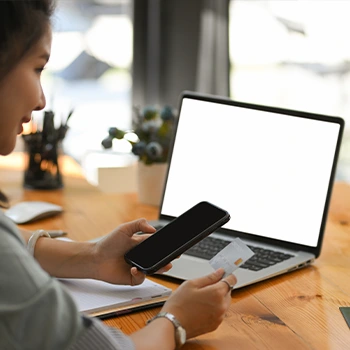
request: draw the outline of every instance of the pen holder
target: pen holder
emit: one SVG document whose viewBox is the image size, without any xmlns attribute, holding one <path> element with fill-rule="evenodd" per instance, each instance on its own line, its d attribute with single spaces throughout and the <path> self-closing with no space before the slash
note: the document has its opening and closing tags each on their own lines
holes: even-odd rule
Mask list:
<svg viewBox="0 0 350 350">
<path fill-rule="evenodd" d="M 63 183 L 59 165 L 59 143 L 55 140 L 43 137 L 42 131 L 21 136 L 24 140 L 26 153 L 26 167 L 24 175 L 24 181 L 23 186 L 26 188 L 48 190 L 63 188 Z"/>
</svg>

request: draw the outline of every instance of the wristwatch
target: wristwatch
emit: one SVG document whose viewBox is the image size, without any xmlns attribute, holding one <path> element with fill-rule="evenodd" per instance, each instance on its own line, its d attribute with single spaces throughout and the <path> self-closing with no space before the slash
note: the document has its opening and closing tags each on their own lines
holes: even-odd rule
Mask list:
<svg viewBox="0 0 350 350">
<path fill-rule="evenodd" d="M 174 315 L 168 312 L 161 312 L 149 320 L 148 319 L 147 324 L 154 320 L 158 318 L 166 318 L 170 321 L 171 321 L 175 329 L 175 339 L 176 349 L 179 349 L 185 344 L 186 340 L 186 330 L 181 326 L 180 322 L 176 319 Z"/>
</svg>

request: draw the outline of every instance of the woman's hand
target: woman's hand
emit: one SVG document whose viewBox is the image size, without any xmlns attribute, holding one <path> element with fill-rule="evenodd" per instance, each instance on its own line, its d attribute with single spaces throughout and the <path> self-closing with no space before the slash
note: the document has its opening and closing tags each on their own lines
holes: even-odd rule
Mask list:
<svg viewBox="0 0 350 350">
<path fill-rule="evenodd" d="M 170 297 L 162 308 L 161 312 L 170 312 L 178 319 L 182 326 L 186 331 L 187 339 L 206 333 L 213 331 L 218 327 L 223 320 L 226 312 L 231 304 L 231 286 L 235 285 L 237 281 L 235 275 L 230 275 L 222 280 L 224 269 L 219 269 L 209 275 L 196 279 L 184 282 Z M 131 336 L 137 349 L 154 349 L 157 343 L 157 349 L 174 349 L 175 345 L 174 326 L 166 318 L 157 318 L 150 323 L 145 327 L 131 334 Z"/>
<path fill-rule="evenodd" d="M 162 308 L 162 311 L 172 313 L 179 321 L 186 331 L 188 339 L 208 332 L 214 331 L 220 324 L 223 320 L 225 313 L 229 307 L 231 302 L 231 290 L 227 285 L 234 286 L 237 282 L 235 275 L 230 275 L 224 278 L 227 283 L 223 282 L 222 277 L 224 273 L 224 269 L 220 269 L 207 276 L 184 282 L 171 296 Z"/>
<path fill-rule="evenodd" d="M 135 285 L 141 284 L 145 280 L 145 275 L 140 271 L 126 263 L 124 259 L 124 254 L 129 250 L 154 233 L 156 229 L 148 223 L 146 219 L 140 219 L 123 224 L 119 226 L 109 234 L 96 243 L 93 254 L 94 258 L 94 265 L 96 266 L 96 270 L 93 278 L 116 284 Z M 171 263 L 157 272 L 159 273 L 167 271 L 171 268 Z M 136 232 L 143 232 L 143 235 L 135 235 Z"/>
</svg>

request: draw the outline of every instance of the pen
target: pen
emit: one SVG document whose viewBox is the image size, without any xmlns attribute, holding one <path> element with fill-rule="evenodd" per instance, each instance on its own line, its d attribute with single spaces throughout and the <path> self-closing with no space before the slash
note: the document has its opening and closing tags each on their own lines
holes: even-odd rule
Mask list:
<svg viewBox="0 0 350 350">
<path fill-rule="evenodd" d="M 67 235 L 67 232 L 66 232 L 62 230 L 46 230 L 49 234 L 51 238 L 61 237 Z"/>
</svg>

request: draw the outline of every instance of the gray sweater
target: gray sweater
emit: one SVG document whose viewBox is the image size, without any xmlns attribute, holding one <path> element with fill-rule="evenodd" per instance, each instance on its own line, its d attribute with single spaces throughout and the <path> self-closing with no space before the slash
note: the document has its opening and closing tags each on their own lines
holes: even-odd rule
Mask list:
<svg viewBox="0 0 350 350">
<path fill-rule="evenodd" d="M 0 350 L 8 350 L 13 349 L 24 350 L 28 349 L 32 350 L 95 349 L 114 349 L 133 350 L 134 346 L 132 340 L 116 329 L 108 327 L 99 320 L 82 316 L 78 311 L 73 299 L 60 283 L 45 272 L 31 255 L 27 252 L 24 241 L 14 223 L 7 218 L 0 209 Z"/>
</svg>

